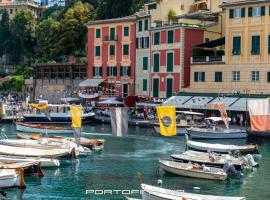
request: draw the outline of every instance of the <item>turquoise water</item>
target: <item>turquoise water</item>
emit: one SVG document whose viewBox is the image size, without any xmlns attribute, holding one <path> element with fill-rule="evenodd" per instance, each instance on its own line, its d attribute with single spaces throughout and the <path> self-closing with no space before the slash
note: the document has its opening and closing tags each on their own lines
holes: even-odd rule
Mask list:
<svg viewBox="0 0 270 200">
<path fill-rule="evenodd" d="M 270 199 L 270 169 L 270 140 L 264 139 L 256 139 L 252 138 L 247 140 L 223 141 L 223 143 L 245 144 L 250 143 L 258 143 L 262 157 L 258 160 L 260 167 L 252 172 L 245 173 L 245 177 L 241 180 L 233 180 L 222 182 L 196 179 L 174 176 L 158 172 L 158 159 L 168 159 L 171 153 L 180 152 L 185 151 L 184 137 L 163 138 L 155 135 L 152 129 L 146 128 L 130 127 L 129 136 L 125 138 L 117 138 L 106 135 L 106 133 L 110 133 L 110 127 L 107 125 L 84 126 L 84 137 L 93 138 L 102 138 L 106 139 L 105 148 L 103 152 L 93 154 L 87 157 L 80 158 L 80 161 L 74 161 L 64 162 L 59 169 L 50 169 L 44 170 L 45 176 L 41 178 L 37 177 L 26 177 L 27 188 L 23 191 L 16 189 L 11 189 L 7 190 L 9 199 L 31 199 L 35 200 L 60 199 L 70 200 L 85 199 L 95 199 L 99 200 L 106 199 L 113 199 L 117 200 L 124 199 L 124 195 L 94 195 L 86 194 L 86 190 L 119 190 L 140 189 L 139 185 L 137 181 L 136 173 L 140 171 L 144 183 L 149 184 L 156 185 L 158 179 L 163 179 L 163 187 L 173 189 L 180 189 L 188 192 L 218 195 L 235 196 L 245 196 L 249 200 L 253 199 L 266 200 Z M 1 131 L 11 138 L 15 136 L 14 127 L 8 123 L 1 125 Z M 90 135 L 91 131 L 93 133 L 102 133 L 101 135 L 95 136 Z M 199 191 L 193 190 L 193 187 L 200 187 Z M 140 197 L 135 195 L 134 197 Z"/>
</svg>

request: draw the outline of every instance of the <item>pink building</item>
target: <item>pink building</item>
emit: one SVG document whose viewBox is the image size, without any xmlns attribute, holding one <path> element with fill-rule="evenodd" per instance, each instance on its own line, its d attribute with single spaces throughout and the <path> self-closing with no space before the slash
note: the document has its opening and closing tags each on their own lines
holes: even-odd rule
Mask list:
<svg viewBox="0 0 270 200">
<path fill-rule="evenodd" d="M 103 85 L 110 96 L 120 96 L 125 97 L 129 95 L 133 95 L 135 92 L 135 62 L 136 40 L 136 16 L 128 16 L 128 17 L 104 20 L 92 21 L 88 23 L 88 42 L 87 46 L 88 50 L 88 62 L 87 75 L 89 79 L 99 79 L 102 81 L 94 81 L 98 83 L 104 81 Z"/>
<path fill-rule="evenodd" d="M 165 98 L 169 97 L 173 95 L 173 93 L 180 92 L 184 88 L 189 87 L 190 77 L 190 57 L 192 57 L 192 50 L 194 46 L 200 44 L 204 42 L 204 30 L 196 28 L 191 28 L 180 24 L 171 25 L 158 27 L 151 29 L 151 76 L 151 97 L 160 97 Z"/>
</svg>

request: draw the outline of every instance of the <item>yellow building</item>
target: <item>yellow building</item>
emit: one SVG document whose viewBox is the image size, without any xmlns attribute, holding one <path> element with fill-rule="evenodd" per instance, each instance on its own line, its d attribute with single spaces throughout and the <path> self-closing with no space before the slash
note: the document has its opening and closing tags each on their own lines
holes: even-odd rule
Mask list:
<svg viewBox="0 0 270 200">
<path fill-rule="evenodd" d="M 199 92 L 232 93 L 236 92 L 256 94 L 270 94 L 270 10 L 270 2 L 267 0 L 241 0 L 243 1 L 238 1 L 223 3 L 221 6 L 224 10 L 226 14 L 225 19 L 225 40 L 225 56 L 208 56 L 204 58 L 193 57 L 191 60 L 191 84 L 188 91 Z"/>
<path fill-rule="evenodd" d="M 44 10 L 48 7 L 44 5 L 38 5 L 36 2 L 27 0 L 18 1 L 14 0 L 5 0 L 7 1 L 2 1 L 0 4 L 0 21 L 2 17 L 2 14 L 6 11 L 8 12 L 10 20 L 11 19 L 13 19 L 16 13 L 17 12 L 21 10 L 29 10 L 33 11 L 34 14 L 37 19 L 39 19 L 42 17 Z"/>
</svg>

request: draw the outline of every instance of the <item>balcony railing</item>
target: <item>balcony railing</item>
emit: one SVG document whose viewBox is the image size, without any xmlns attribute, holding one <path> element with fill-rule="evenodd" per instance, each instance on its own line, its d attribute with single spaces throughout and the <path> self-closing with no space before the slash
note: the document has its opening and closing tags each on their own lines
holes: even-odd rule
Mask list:
<svg viewBox="0 0 270 200">
<path fill-rule="evenodd" d="M 111 37 L 113 36 L 105 36 L 104 40 L 105 42 L 116 41 L 118 40 L 118 37 L 117 36 Z"/>
<path fill-rule="evenodd" d="M 191 64 L 212 64 L 221 63 L 225 63 L 225 56 L 194 56 L 196 57 L 191 57 Z"/>
</svg>

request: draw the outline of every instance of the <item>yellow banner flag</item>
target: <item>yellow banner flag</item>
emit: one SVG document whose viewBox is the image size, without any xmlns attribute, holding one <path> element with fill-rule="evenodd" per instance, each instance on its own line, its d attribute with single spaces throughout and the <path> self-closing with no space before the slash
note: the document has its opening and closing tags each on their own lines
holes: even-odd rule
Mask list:
<svg viewBox="0 0 270 200">
<path fill-rule="evenodd" d="M 82 107 L 80 106 L 71 106 L 70 109 L 72 120 L 72 127 L 75 128 L 81 128 L 82 124 Z"/>
<path fill-rule="evenodd" d="M 37 104 L 29 104 L 34 108 L 35 108 L 39 110 L 44 110 L 48 108 L 48 104 L 41 105 Z"/>
<path fill-rule="evenodd" d="M 158 106 L 160 107 L 156 107 L 159 121 L 160 127 L 160 134 L 164 136 L 174 136 L 177 134 L 176 127 L 176 108 L 173 106 Z"/>
</svg>

